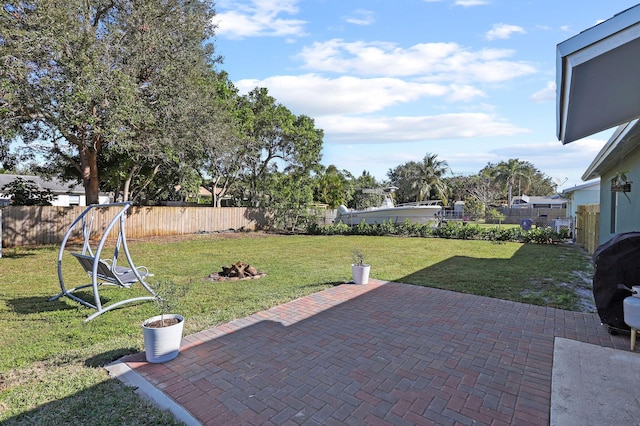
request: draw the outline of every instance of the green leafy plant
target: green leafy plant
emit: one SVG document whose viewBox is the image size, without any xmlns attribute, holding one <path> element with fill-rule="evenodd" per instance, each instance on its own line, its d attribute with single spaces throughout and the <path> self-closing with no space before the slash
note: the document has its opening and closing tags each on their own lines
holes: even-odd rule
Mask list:
<svg viewBox="0 0 640 426">
<path fill-rule="evenodd" d="M 364 264 L 364 259 L 365 257 L 362 251 L 357 247 L 355 247 L 352 251 L 352 258 L 353 264 L 359 266 L 363 266 Z"/>
<path fill-rule="evenodd" d="M 50 206 L 53 199 L 53 193 L 47 188 L 40 190 L 39 188 L 34 182 L 17 177 L 15 180 L 3 186 L 1 190 L 12 198 L 12 204 L 18 206 Z"/>
<path fill-rule="evenodd" d="M 487 223 L 502 223 L 505 219 L 505 215 L 497 210 L 498 209 L 493 209 L 488 209 L 486 212 L 486 217 L 485 219 Z"/>
</svg>

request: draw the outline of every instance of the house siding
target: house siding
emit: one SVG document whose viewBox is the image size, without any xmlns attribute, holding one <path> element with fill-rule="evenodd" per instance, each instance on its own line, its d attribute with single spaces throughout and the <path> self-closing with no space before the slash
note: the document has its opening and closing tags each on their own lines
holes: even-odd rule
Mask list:
<svg viewBox="0 0 640 426">
<path fill-rule="evenodd" d="M 599 243 L 601 244 L 607 241 L 617 234 L 640 230 L 640 224 L 638 220 L 640 216 L 640 149 L 636 148 L 625 154 L 617 164 L 609 169 L 601 172 L 600 197 L 600 207 Z M 632 183 L 630 193 L 616 193 L 612 197 L 611 186 L 611 179 L 620 171 L 625 173 Z M 611 227 L 614 222 L 616 227 Z"/>
<path fill-rule="evenodd" d="M 577 190 L 571 194 L 568 198 L 567 205 L 567 217 L 575 217 L 577 213 L 578 206 L 596 204 L 600 202 L 600 191 L 597 187 L 596 189 L 591 189 Z"/>
</svg>

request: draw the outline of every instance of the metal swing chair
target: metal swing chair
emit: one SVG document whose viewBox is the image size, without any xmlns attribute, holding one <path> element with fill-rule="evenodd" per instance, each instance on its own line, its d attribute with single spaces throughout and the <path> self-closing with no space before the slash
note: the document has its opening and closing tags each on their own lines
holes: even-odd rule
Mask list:
<svg viewBox="0 0 640 426">
<path fill-rule="evenodd" d="M 125 226 L 126 212 L 131 206 L 130 201 L 121 203 L 101 204 L 95 204 L 88 206 L 72 224 L 66 233 L 60 247 L 57 263 L 57 269 L 61 292 L 55 296 L 51 297 L 48 301 L 53 301 L 65 296 L 97 311 L 84 320 L 89 321 L 105 312 L 126 304 L 141 301 L 153 300 L 156 296 L 152 288 L 145 282 L 146 278 L 152 276 L 145 266 L 135 266 L 131 258 L 125 235 Z M 69 251 L 71 255 L 75 257 L 91 279 L 91 283 L 81 285 L 70 289 L 66 288 L 63 276 L 63 259 L 68 250 L 66 246 L 71 236 L 82 232 L 83 241 L 81 253 Z M 99 289 L 101 285 L 111 285 L 129 289 L 137 281 L 150 293 L 150 296 L 136 297 L 116 302 L 106 306 L 100 301 Z M 120 209 L 107 226 L 95 250 L 91 246 L 91 238 L 95 209 L 115 207 Z M 115 249 L 111 259 L 102 259 L 101 255 L 108 236 L 115 227 L 119 227 Z M 93 288 L 94 303 L 91 303 L 75 295 L 74 292 L 87 288 Z M 118 266 L 118 259 L 121 249 L 125 255 L 128 266 Z"/>
</svg>

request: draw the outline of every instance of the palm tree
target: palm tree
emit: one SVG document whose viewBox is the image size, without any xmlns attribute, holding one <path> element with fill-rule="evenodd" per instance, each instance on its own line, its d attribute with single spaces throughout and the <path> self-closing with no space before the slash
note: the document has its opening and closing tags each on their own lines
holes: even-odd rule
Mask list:
<svg viewBox="0 0 640 426">
<path fill-rule="evenodd" d="M 411 161 L 398 166 L 394 169 L 389 170 L 388 175 L 391 184 L 397 187 L 396 195 L 398 202 L 422 201 L 429 198 L 432 190 L 436 193 L 437 197 L 446 202 L 446 196 L 449 188 L 443 179 L 444 174 L 449 170 L 447 162 L 438 160 L 436 154 L 427 154 L 421 162 Z"/>
<path fill-rule="evenodd" d="M 507 188 L 508 201 L 508 205 L 510 208 L 512 204 L 513 188 L 518 177 L 524 178 L 527 183 L 525 186 L 527 186 L 531 176 L 527 161 L 526 163 L 517 159 L 510 159 L 506 162 L 502 161 L 493 169 L 493 178 Z"/>
<path fill-rule="evenodd" d="M 418 201 L 428 199 L 432 190 L 434 190 L 437 197 L 446 203 L 447 195 L 447 186 L 443 179 L 444 176 L 449 169 L 448 164 L 445 160 L 437 160 L 437 154 L 427 154 L 423 159 L 421 163 L 416 163 L 416 183 L 418 186 Z"/>
</svg>

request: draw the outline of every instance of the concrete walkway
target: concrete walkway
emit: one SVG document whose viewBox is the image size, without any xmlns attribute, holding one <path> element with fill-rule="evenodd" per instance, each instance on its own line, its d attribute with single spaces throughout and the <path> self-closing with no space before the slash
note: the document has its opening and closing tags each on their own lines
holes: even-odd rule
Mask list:
<svg viewBox="0 0 640 426">
<path fill-rule="evenodd" d="M 580 343 L 586 348 L 605 348 L 622 356 L 638 357 L 629 348 L 629 336 L 611 336 L 601 324 L 598 315 L 566 311 L 422 287 L 373 280 L 367 285 L 344 284 L 184 338 L 180 355 L 175 360 L 162 364 L 147 364 L 142 353 L 128 356 L 109 366 L 111 373 L 133 385 L 189 424 L 303 425 L 359 424 L 436 425 L 543 425 L 580 415 L 585 401 L 579 399 L 563 404 L 560 417 L 552 413 L 552 377 L 561 376 L 554 368 L 554 342 L 559 338 Z M 559 397 L 581 383 L 564 374 L 553 387 Z M 572 353 L 564 344 L 562 352 L 566 366 Z M 588 422 L 574 424 L 600 424 L 592 417 Z M 610 372 L 607 364 L 595 368 Z M 628 415 L 638 415 L 636 407 Z"/>
</svg>

